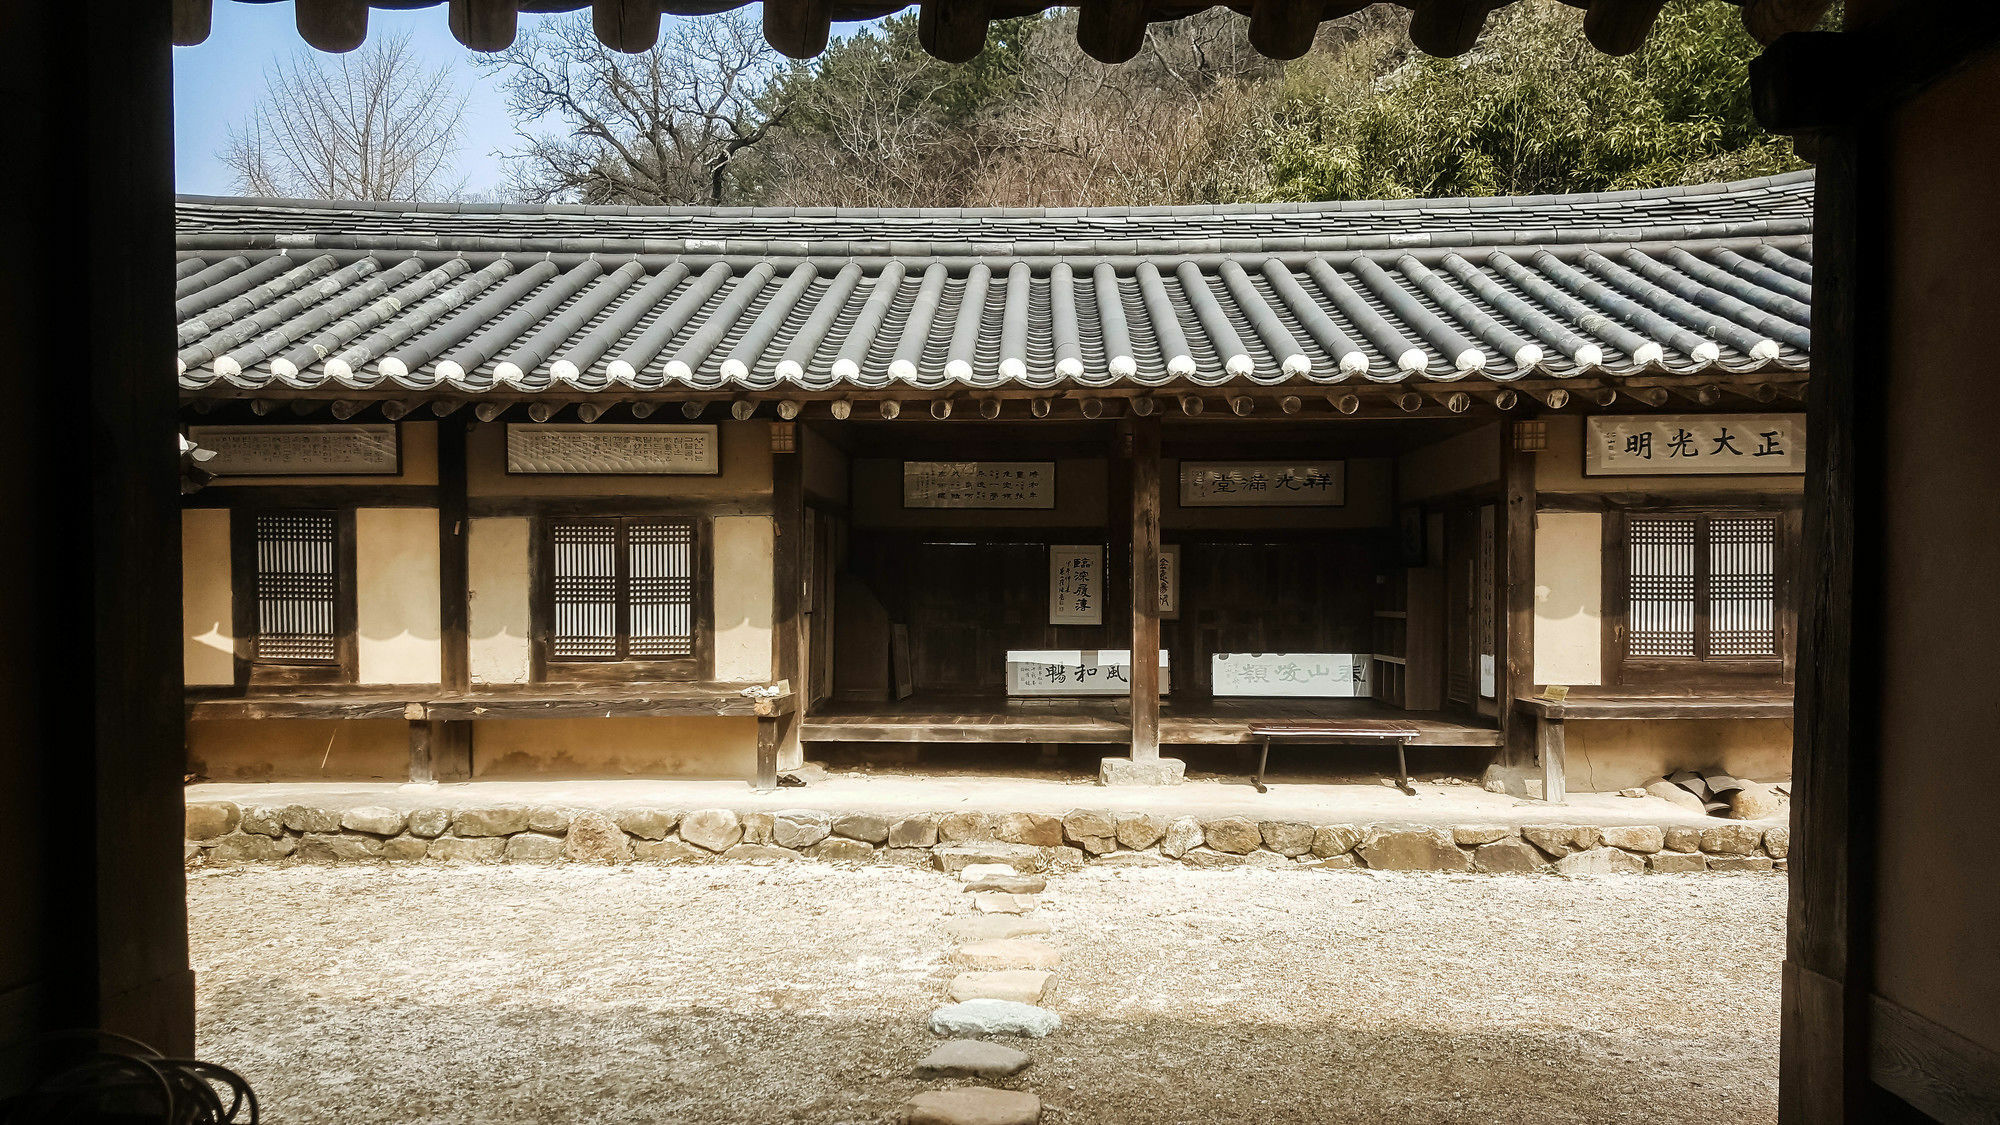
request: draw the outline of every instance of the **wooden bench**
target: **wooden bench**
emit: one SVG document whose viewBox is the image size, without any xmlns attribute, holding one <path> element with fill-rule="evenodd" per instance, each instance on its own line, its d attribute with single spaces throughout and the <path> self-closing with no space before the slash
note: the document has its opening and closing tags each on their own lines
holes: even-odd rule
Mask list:
<svg viewBox="0 0 2000 1125">
<path fill-rule="evenodd" d="M 1793 700 L 1789 694 L 1757 693 L 1703 696 L 1666 696 L 1599 694 L 1573 694 L 1562 701 L 1528 695 L 1514 700 L 1517 709 L 1535 717 L 1537 750 L 1544 784 L 1544 800 L 1558 805 L 1566 800 L 1566 720 L 1789 719 L 1793 714 Z"/>
<path fill-rule="evenodd" d="M 745 693 L 746 688 L 768 689 L 773 685 L 741 683 L 671 683 L 604 685 L 528 685 L 449 693 L 363 687 L 235 696 L 193 695 L 186 702 L 186 717 L 191 720 L 242 719 L 402 719 L 409 723 L 409 781 L 469 780 L 472 720 L 621 717 L 718 716 L 755 718 L 758 724 L 757 789 L 777 787 L 777 755 L 785 724 L 796 720 L 797 699 L 782 681 L 775 694 Z"/>
<path fill-rule="evenodd" d="M 1389 743 L 1395 745 L 1398 767 L 1398 789 L 1407 794 L 1415 796 L 1407 771 L 1406 747 L 1422 733 L 1414 723 L 1391 720 L 1372 720 L 1364 722 L 1304 721 L 1252 724 L 1247 733 L 1260 741 L 1259 765 L 1252 783 L 1259 793 L 1269 792 L 1264 780 L 1272 741 L 1375 745 Z"/>
</svg>

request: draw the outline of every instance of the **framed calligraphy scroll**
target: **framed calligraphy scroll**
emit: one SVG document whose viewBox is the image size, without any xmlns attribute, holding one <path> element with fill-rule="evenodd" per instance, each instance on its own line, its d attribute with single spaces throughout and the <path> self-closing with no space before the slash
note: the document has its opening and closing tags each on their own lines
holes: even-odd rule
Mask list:
<svg viewBox="0 0 2000 1125">
<path fill-rule="evenodd" d="M 188 440 L 217 454 L 202 467 L 217 476 L 399 475 L 401 469 L 398 425 L 384 424 L 189 426 Z"/>
<path fill-rule="evenodd" d="M 1164 545 L 1160 548 L 1158 578 L 1159 615 L 1162 620 L 1177 620 L 1180 616 L 1179 598 L 1181 549 L 1179 545 Z"/>
<path fill-rule="evenodd" d="M 1053 509 L 1055 505 L 1055 463 L 1050 461 L 986 462 L 943 462 L 913 461 L 904 463 L 904 508 L 1005 509 Z"/>
<path fill-rule="evenodd" d="M 1050 595 L 1049 625 L 1102 625 L 1102 606 L 1104 586 L 1104 547 L 1100 545 L 1052 545 L 1048 548 Z"/>
<path fill-rule="evenodd" d="M 608 425 L 592 424 L 508 424 L 507 429 L 507 471 L 512 474 L 695 475 L 716 475 L 720 472 L 717 427 L 713 425 Z"/>
<path fill-rule="evenodd" d="M 1586 418 L 1584 466 L 1585 476 L 1795 474 L 1804 472 L 1806 441 L 1805 416 L 1801 414 L 1701 414 L 1691 415 L 1597 416 Z"/>
<path fill-rule="evenodd" d="M 1185 507 L 1335 507 L 1344 505 L 1344 461 L 1310 461 L 1180 462 L 1180 506 Z"/>
</svg>

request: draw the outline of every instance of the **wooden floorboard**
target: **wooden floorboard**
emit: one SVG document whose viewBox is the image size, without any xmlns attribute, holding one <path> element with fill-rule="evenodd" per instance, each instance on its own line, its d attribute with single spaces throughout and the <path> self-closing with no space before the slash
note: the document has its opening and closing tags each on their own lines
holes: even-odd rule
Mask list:
<svg viewBox="0 0 2000 1125">
<path fill-rule="evenodd" d="M 987 696 L 918 698 L 898 703 L 831 703 L 821 705 L 804 718 L 802 738 L 811 741 L 935 743 L 1125 743 L 1130 740 L 1129 707 L 1120 699 L 1011 699 Z M 1232 745 L 1253 742 L 1248 728 L 1259 723 L 1314 720 L 1407 722 L 1420 729 L 1412 745 L 1482 747 L 1498 745 L 1499 731 L 1481 721 L 1433 712 L 1406 712 L 1367 700 L 1228 700 L 1162 704 L 1161 743 L 1177 745 Z"/>
</svg>

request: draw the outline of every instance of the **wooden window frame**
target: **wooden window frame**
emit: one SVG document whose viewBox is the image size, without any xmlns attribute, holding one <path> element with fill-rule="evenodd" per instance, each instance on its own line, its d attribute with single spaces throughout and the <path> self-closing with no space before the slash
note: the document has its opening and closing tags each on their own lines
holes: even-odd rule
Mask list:
<svg viewBox="0 0 2000 1125">
<path fill-rule="evenodd" d="M 1614 506 L 1605 510 L 1603 537 L 1603 656 L 1606 685 L 1654 690 L 1735 688 L 1765 689 L 1795 682 L 1799 543 L 1801 536 L 1801 509 L 1798 499 L 1760 500 L 1746 498 L 1742 503 L 1659 504 Z M 1767 516 L 1777 520 L 1774 548 L 1773 617 L 1777 653 L 1768 657 L 1629 657 L 1629 526 L 1633 516 L 1686 517 L 1703 520 L 1695 551 L 1699 595 L 1695 609 L 1697 638 L 1706 637 L 1709 608 L 1706 582 L 1709 548 L 1705 522 L 1715 518 Z"/>
<path fill-rule="evenodd" d="M 674 683 L 705 682 L 713 680 L 713 519 L 693 512 L 656 512 L 637 514 L 594 512 L 590 513 L 539 514 L 533 517 L 530 562 L 532 591 L 532 683 Z M 691 656 L 673 659 L 558 659 L 552 655 L 555 614 L 554 569 L 554 532 L 558 524 L 594 523 L 616 525 L 659 523 L 684 523 L 692 527 L 694 568 L 691 606 L 693 645 Z M 621 642 L 626 640 L 622 625 L 628 606 L 620 600 Z"/>
<path fill-rule="evenodd" d="M 272 687 L 355 684 L 358 676 L 355 509 L 280 505 L 246 505 L 230 510 L 232 622 L 236 637 L 235 681 L 239 691 Z M 259 516 L 295 512 L 319 512 L 333 515 L 335 534 L 334 608 L 335 660 L 325 663 L 269 662 L 258 660 L 259 622 L 257 583 L 256 521 Z"/>
</svg>

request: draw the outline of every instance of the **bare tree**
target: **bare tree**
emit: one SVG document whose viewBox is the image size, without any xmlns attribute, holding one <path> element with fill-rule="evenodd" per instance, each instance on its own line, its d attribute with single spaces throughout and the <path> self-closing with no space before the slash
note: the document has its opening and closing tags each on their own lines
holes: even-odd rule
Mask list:
<svg viewBox="0 0 2000 1125">
<path fill-rule="evenodd" d="M 464 185 L 453 176 L 467 99 L 447 68 L 424 71 L 406 35 L 379 37 L 352 54 L 331 56 L 305 51 L 273 66 L 264 95 L 241 128 L 232 129 L 218 157 L 234 171 L 238 188 L 251 195 L 366 200 L 451 199 Z"/>
<path fill-rule="evenodd" d="M 717 204 L 724 202 L 734 164 L 785 112 L 762 104 L 779 64 L 753 11 L 738 10 L 716 15 L 668 22 L 656 47 L 631 56 L 606 47 L 596 38 L 587 15 L 551 20 L 521 37 L 512 48 L 478 64 L 503 75 L 510 107 L 527 145 L 509 160 L 509 183 L 521 198 L 538 202 L 570 200 L 592 203 Z M 562 132 L 535 131 L 551 117 L 564 123 Z"/>
</svg>

